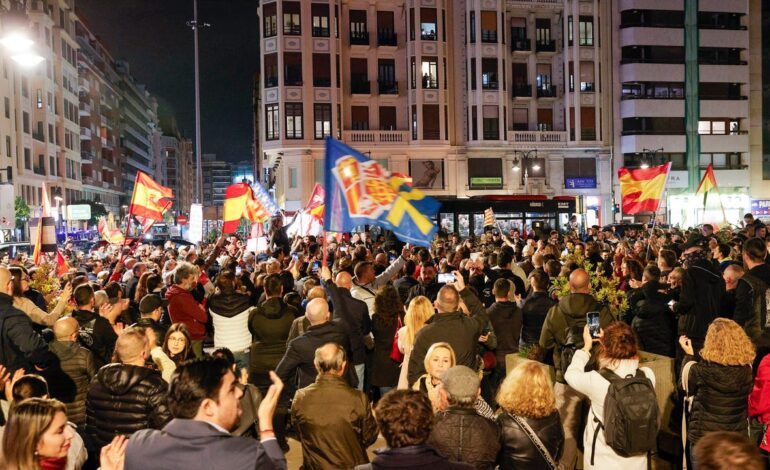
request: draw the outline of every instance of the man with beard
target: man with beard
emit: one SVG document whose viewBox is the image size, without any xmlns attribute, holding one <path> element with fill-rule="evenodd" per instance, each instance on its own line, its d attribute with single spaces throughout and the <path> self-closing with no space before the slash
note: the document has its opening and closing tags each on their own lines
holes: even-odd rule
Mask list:
<svg viewBox="0 0 770 470">
<path fill-rule="evenodd" d="M 419 283 L 414 286 L 410 289 L 406 305 L 414 298 L 421 295 L 426 297 L 432 302 L 436 300 L 439 291 L 443 285 L 436 282 L 437 273 L 435 265 L 431 262 L 423 262 L 421 266 L 419 278 Z"/>
</svg>

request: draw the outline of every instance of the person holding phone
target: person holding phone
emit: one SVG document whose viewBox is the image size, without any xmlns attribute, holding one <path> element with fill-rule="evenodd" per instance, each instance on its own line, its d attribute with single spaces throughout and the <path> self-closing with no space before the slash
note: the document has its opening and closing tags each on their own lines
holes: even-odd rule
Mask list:
<svg viewBox="0 0 770 470">
<path fill-rule="evenodd" d="M 444 273 L 438 274 L 435 266 L 431 261 L 421 263 L 418 283 L 411 288 L 407 297 L 407 301 L 406 306 L 414 298 L 418 296 L 424 296 L 433 302 L 436 300 L 439 290 L 445 285 L 454 281 L 454 277 L 452 273 Z"/>
</svg>

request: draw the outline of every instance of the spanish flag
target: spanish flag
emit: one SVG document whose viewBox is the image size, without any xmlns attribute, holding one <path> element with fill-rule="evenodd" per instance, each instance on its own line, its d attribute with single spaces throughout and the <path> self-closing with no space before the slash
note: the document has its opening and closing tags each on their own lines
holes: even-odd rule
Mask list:
<svg viewBox="0 0 770 470">
<path fill-rule="evenodd" d="M 237 231 L 241 218 L 247 218 L 251 223 L 267 221 L 271 214 L 266 207 L 257 200 L 251 187 L 246 183 L 237 183 L 227 187 L 225 195 L 223 221 L 224 222 L 222 232 L 226 234 Z"/>
<path fill-rule="evenodd" d="M 709 192 L 713 190 L 717 190 L 717 185 L 712 164 L 709 164 L 700 182 L 695 194 L 697 196 L 703 195 L 703 204 L 705 208 L 707 199 Z"/>
<path fill-rule="evenodd" d="M 106 241 L 111 244 L 120 244 L 124 243 L 125 239 L 124 235 L 120 229 L 114 227 L 110 227 L 110 224 L 102 216 L 98 223 L 98 231 L 102 238 Z"/>
<path fill-rule="evenodd" d="M 325 190 L 320 184 L 316 183 L 314 187 L 309 201 L 304 211 L 322 223 L 323 222 L 325 211 Z"/>
<path fill-rule="evenodd" d="M 70 266 L 66 259 L 62 254 L 60 250 L 57 249 L 57 255 L 56 259 L 57 267 L 57 273 L 58 277 L 62 277 L 67 274 L 68 274 L 70 270 Z"/>
<path fill-rule="evenodd" d="M 618 175 L 622 198 L 622 209 L 624 214 L 636 214 L 642 212 L 656 212 L 664 191 L 667 178 L 670 168 L 671 162 L 658 166 L 645 169 L 637 169 L 619 168 Z"/>
<path fill-rule="evenodd" d="M 172 204 L 173 194 L 172 190 L 157 183 L 150 176 L 143 172 L 138 171 L 135 181 L 131 203 L 129 207 L 129 214 L 135 217 L 146 226 L 149 222 L 151 227 L 153 221 L 162 221 L 164 214 Z"/>
</svg>

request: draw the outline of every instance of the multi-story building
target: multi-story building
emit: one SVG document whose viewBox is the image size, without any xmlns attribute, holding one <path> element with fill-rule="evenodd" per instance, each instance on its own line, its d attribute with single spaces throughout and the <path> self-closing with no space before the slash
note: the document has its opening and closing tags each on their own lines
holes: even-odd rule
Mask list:
<svg viewBox="0 0 770 470">
<path fill-rule="evenodd" d="M 115 61 L 115 67 L 121 78 L 120 82 L 121 98 L 120 106 L 121 118 L 121 145 L 123 156 L 123 172 L 122 179 L 124 192 L 130 196 L 132 192 L 137 171 L 142 171 L 152 176 L 156 173 L 156 160 L 159 156 L 160 149 L 157 144 L 161 141 L 157 138 L 158 127 L 157 102 L 144 85 L 138 84 L 130 73 L 129 63 L 122 61 Z"/>
<path fill-rule="evenodd" d="M 633 167 L 671 162 L 672 168 L 667 187 L 666 210 L 668 221 L 685 225 L 701 223 L 698 207 L 703 203 L 695 200 L 693 194 L 707 165 L 713 165 L 728 220 L 737 221 L 750 207 L 749 184 L 762 185 L 761 159 L 750 157 L 750 133 L 757 134 L 754 154 L 761 156 L 761 125 L 750 116 L 749 96 L 751 77 L 748 59 L 752 48 L 759 47 L 758 35 L 748 31 L 760 25 L 761 17 L 759 2 L 753 2 L 756 21 L 749 19 L 749 0 L 703 0 L 699 1 L 618 0 L 612 13 L 612 37 L 614 80 L 614 144 L 618 165 Z M 761 80 L 761 61 L 755 57 L 755 65 L 754 80 Z"/>
<path fill-rule="evenodd" d="M 226 188 L 232 183 L 232 170 L 229 162 L 218 160 L 216 154 L 204 154 L 202 155 L 203 197 L 202 204 L 206 207 L 223 207 Z"/>
<path fill-rule="evenodd" d="M 250 184 L 260 183 L 256 179 L 253 161 L 249 160 L 242 160 L 231 165 L 231 169 L 232 183 L 246 182 Z"/>
<path fill-rule="evenodd" d="M 443 202 L 441 224 L 452 229 L 482 231 L 483 200 L 471 211 L 459 208 L 473 206 L 467 198 L 537 195 L 535 199 L 584 195 L 597 221 L 611 212 L 610 134 L 611 101 L 601 91 L 610 84 L 609 72 L 610 43 L 599 39 L 603 33 L 607 38 L 609 2 L 555 1 L 393 1 L 306 2 L 279 0 L 261 2 L 262 104 L 260 130 L 266 166 L 275 172 L 277 201 L 290 211 L 301 208 L 315 183 L 324 181 L 324 137 L 333 135 L 393 171 L 412 175 L 417 186 Z M 510 212 L 497 216 L 508 226 L 529 225 L 539 218 L 548 218 L 551 225 L 567 222 L 510 200 Z"/>
<path fill-rule="evenodd" d="M 121 154 L 119 145 L 120 129 L 120 92 L 119 88 L 120 78 L 113 67 L 114 60 L 107 49 L 91 31 L 84 18 L 79 17 L 76 25 L 77 41 L 79 45 L 78 56 L 78 76 L 80 135 L 80 150 L 82 166 L 83 198 L 88 201 L 101 202 L 107 211 L 117 215 L 125 199 L 122 185 Z"/>
<path fill-rule="evenodd" d="M 164 185 L 172 189 L 174 194 L 174 204 L 172 208 L 176 215 L 189 213 L 190 206 L 193 201 L 194 185 L 195 178 L 192 159 L 192 141 L 182 136 L 177 127 L 175 122 L 172 118 L 169 122 L 161 121 L 162 135 L 160 139 L 161 158 L 164 162 L 161 166 L 165 168 Z"/>
</svg>

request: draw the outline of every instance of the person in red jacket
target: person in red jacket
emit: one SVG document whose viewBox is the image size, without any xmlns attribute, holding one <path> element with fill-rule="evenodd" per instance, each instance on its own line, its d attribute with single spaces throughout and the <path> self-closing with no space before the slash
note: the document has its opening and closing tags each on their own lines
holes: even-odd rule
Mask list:
<svg viewBox="0 0 770 470">
<path fill-rule="evenodd" d="M 180 262 L 174 272 L 173 284 L 165 294 L 168 301 L 168 312 L 173 323 L 184 323 L 191 335 L 193 351 L 198 358 L 202 357 L 203 340 L 205 336 L 205 325 L 209 319 L 205 308 L 195 300 L 190 291 L 197 285 L 200 273 L 197 267 L 187 262 Z"/>
<path fill-rule="evenodd" d="M 749 397 L 749 405 L 748 412 L 750 417 L 755 418 L 761 423 L 766 424 L 770 424 L 770 355 L 763 357 L 757 370 L 752 391 Z M 766 457 L 770 455 L 770 435 L 765 434 L 762 439 L 759 446 L 762 452 Z"/>
</svg>

